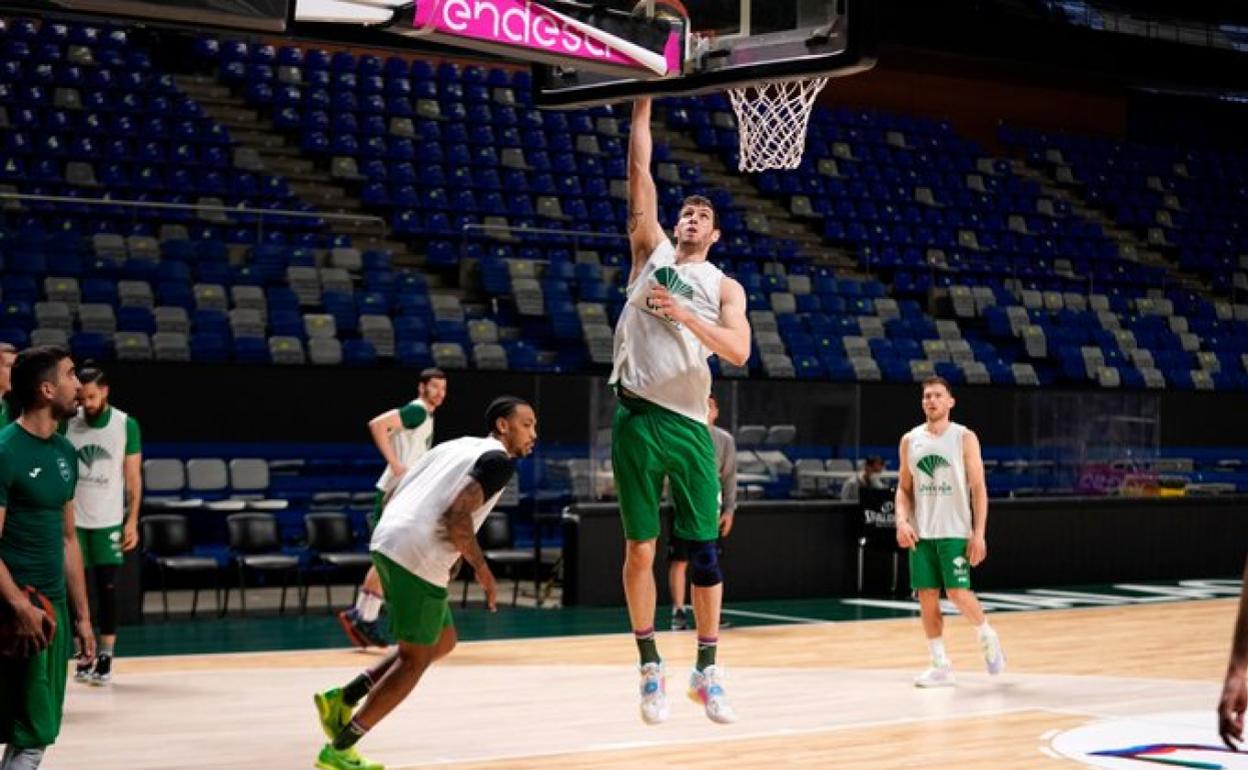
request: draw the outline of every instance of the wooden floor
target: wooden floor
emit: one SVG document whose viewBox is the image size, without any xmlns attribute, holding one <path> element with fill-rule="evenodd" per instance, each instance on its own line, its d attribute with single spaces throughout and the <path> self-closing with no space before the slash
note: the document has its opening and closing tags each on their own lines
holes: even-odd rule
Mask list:
<svg viewBox="0 0 1248 770">
<path fill-rule="evenodd" d="M 1166 742 L 1217 744 L 1212 718 L 1235 610 L 1233 599 L 1172 604 L 1000 614 L 992 619 L 1008 652 L 1009 671 L 996 679 L 984 674 L 973 631 L 961 618 L 947 618 L 946 638 L 960 679 L 957 689 L 917 690 L 910 679 L 925 664 L 926 650 L 918 620 L 774 626 L 726 631 L 719 654 L 729 671 L 728 689 L 741 718 L 734 726 L 713 725 L 681 694 L 695 645 L 692 633 L 661 633 L 660 648 L 667 659 L 673 718 L 662 726 L 646 727 L 637 716 L 634 646 L 628 635 L 465 643 L 423 680 L 411 698 L 363 740 L 361 753 L 393 770 L 440 766 L 456 768 L 768 768 L 783 767 L 962 768 L 1159 767 L 1153 761 L 1088 756 L 1087 752 Z M 51 770 L 216 770 L 309 768 L 322 740 L 311 703 L 313 691 L 346 682 L 375 655 L 345 651 L 140 658 L 118 661 L 114 685 L 96 689 L 70 683 L 64 732 L 45 765 Z M 1205 762 L 1205 767 L 1248 767 L 1231 754 L 1169 754 Z"/>
</svg>

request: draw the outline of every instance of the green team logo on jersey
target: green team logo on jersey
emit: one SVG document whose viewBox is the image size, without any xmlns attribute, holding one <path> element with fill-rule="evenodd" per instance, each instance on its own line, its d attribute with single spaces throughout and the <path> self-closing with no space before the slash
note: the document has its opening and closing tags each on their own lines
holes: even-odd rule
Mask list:
<svg viewBox="0 0 1248 770">
<path fill-rule="evenodd" d="M 917 468 L 931 480 L 926 482 L 920 482 L 916 487 L 917 493 L 923 495 L 946 496 L 953 494 L 953 486 L 946 481 L 935 481 L 935 472 L 942 467 L 951 467 L 951 463 L 942 456 L 935 454 L 930 454 L 919 459 L 916 464 Z"/>
<path fill-rule="evenodd" d="M 942 456 L 935 454 L 930 454 L 919 459 L 916 464 L 918 469 L 930 478 L 934 478 L 936 470 L 941 467 L 950 467 L 950 463 Z"/>
<path fill-rule="evenodd" d="M 674 268 L 669 266 L 665 266 L 656 270 L 653 276 L 654 281 L 663 286 L 673 295 L 682 297 L 686 300 L 692 300 L 694 295 L 693 286 L 685 282 Z"/>
<path fill-rule="evenodd" d="M 112 459 L 111 454 L 102 446 L 93 444 L 89 444 L 82 447 L 77 451 L 77 455 L 79 462 L 88 469 L 91 469 L 96 461 L 107 461 Z"/>
<path fill-rule="evenodd" d="M 71 478 L 72 472 L 68 462 L 63 457 L 57 456 L 57 464 L 60 475 L 63 481 L 68 482 Z"/>
</svg>

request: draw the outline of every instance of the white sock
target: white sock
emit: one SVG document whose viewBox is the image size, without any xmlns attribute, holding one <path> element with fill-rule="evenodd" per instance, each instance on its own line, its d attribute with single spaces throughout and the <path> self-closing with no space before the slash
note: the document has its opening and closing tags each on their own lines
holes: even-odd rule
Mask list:
<svg viewBox="0 0 1248 770">
<path fill-rule="evenodd" d="M 983 623 L 976 627 L 977 633 L 980 640 L 994 636 L 995 636 L 995 632 L 989 625 L 986 619 Z"/>
<path fill-rule="evenodd" d="M 375 622 L 378 616 L 383 602 L 382 597 L 367 591 L 361 591 L 356 601 L 355 607 L 364 622 Z"/>
<path fill-rule="evenodd" d="M 933 665 L 939 667 L 946 667 L 950 665 L 949 661 L 942 638 L 937 638 L 928 640 L 930 654 Z"/>
</svg>

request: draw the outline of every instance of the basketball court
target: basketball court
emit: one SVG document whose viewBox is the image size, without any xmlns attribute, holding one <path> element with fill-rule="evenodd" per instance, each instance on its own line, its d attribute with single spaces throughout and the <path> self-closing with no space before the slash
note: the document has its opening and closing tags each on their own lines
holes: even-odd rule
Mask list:
<svg viewBox="0 0 1248 770">
<path fill-rule="evenodd" d="M 921 691 L 911 681 L 926 661 L 917 619 L 783 623 L 732 629 L 724 634 L 723 652 L 741 721 L 731 726 L 713 725 L 685 698 L 674 699 L 671 721 L 648 728 L 637 717 L 631 637 L 619 634 L 467 642 L 427 674 L 415 694 L 369 736 L 370 755 L 390 768 L 711 767 L 1147 767 L 1153 761 L 1093 755 L 1147 744 L 1202 745 L 1154 756 L 1197 763 L 1186 767 L 1248 767 L 1248 762 L 1218 751 L 1214 712 L 1235 605 L 1232 599 L 1173 600 L 1160 593 L 1135 606 L 996 613 L 993 620 L 1007 648 L 1010 669 L 997 679 L 984 674 L 972 630 L 958 617 L 948 617 L 946 635 L 959 677 L 957 688 Z M 48 755 L 50 768 L 243 768 L 308 766 L 321 739 L 310 694 L 347 679 L 377 659 L 374 653 L 331 650 L 122 658 L 110 689 L 70 686 L 65 737 Z M 660 633 L 660 648 L 668 657 L 670 690 L 676 695 L 692 658 L 691 633 Z M 137 740 L 134 725 L 160 723 L 160 736 Z M 456 616 L 471 624 L 474 607 Z"/>
<path fill-rule="evenodd" d="M 673 702 L 670 722 L 648 727 L 638 718 L 633 638 L 621 633 L 560 634 L 559 610 L 542 610 L 527 632 L 465 642 L 426 674 L 411 697 L 367 736 L 366 753 L 389 768 L 717 768 L 807 767 L 974 768 L 1143 767 L 1248 768 L 1248 759 L 1221 750 L 1214 716 L 1233 622 L 1238 581 L 1223 581 L 1215 592 L 1159 591 L 1144 601 L 1049 609 L 1060 590 L 1022 602 L 1003 598 L 992 619 L 1008 655 L 1008 670 L 997 678 L 985 674 L 973 630 L 957 615 L 947 617 L 946 639 L 958 674 L 957 687 L 925 690 L 912 685 L 927 659 L 918 618 L 908 603 L 869 599 L 855 606 L 895 617 L 829 619 L 793 604 L 730 609 L 739 625 L 723 634 L 721 649 L 739 722 L 714 725 L 682 693 L 694 646 L 692 633 L 660 632 Z M 627 104 L 632 97 L 728 93 L 741 139 L 738 168 L 743 172 L 798 167 L 809 113 L 819 95 L 875 64 L 871 0 L 715 0 L 706 3 L 618 0 L 592 4 L 503 0 L 437 0 L 414 3 L 385 0 L 298 0 L 280 27 L 256 23 L 251 29 L 291 35 L 342 30 L 343 39 L 433 42 L 455 56 L 487 55 L 510 66 L 532 66 L 535 103 L 561 109 Z M 325 648 L 128 656 L 118 659 L 114 684 L 96 689 L 69 683 L 63 737 L 47 754 L 50 770 L 230 770 L 309 767 L 322 743 L 312 693 L 343 683 L 378 660 L 378 653 Z M 622 608 L 602 621 L 623 631 L 628 623 Z M 457 622 L 473 624 L 475 608 L 456 611 Z M 308 620 L 322 635 L 333 620 Z M 141 17 L 149 4 L 131 3 Z"/>
</svg>

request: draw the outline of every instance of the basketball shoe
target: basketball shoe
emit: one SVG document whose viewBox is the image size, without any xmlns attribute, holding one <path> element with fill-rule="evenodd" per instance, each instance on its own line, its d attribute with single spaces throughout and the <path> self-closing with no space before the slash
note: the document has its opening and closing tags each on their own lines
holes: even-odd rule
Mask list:
<svg viewBox="0 0 1248 770">
<path fill-rule="evenodd" d="M 321 770 L 384 770 L 384 766 L 380 763 L 372 762 L 362 757 L 354 747 L 339 751 L 333 748 L 332 744 L 326 744 L 321 750 L 314 765 Z"/>
<path fill-rule="evenodd" d="M 951 687 L 955 685 L 955 680 L 953 670 L 950 664 L 948 662 L 939 665 L 934 664 L 917 676 L 914 681 L 914 686 L 922 688 L 928 688 Z"/>
<path fill-rule="evenodd" d="M 646 724 L 658 724 L 667 720 L 670 715 L 670 711 L 665 692 L 665 671 L 662 663 L 646 663 L 639 668 L 641 677 L 640 690 L 641 699 L 640 704 L 641 717 Z"/>
<path fill-rule="evenodd" d="M 341 688 L 334 688 L 321 693 L 315 693 L 314 700 L 322 730 L 332 741 L 350 721 L 353 715 L 354 708 L 345 704 Z"/>
<path fill-rule="evenodd" d="M 737 717 L 729 702 L 722 686 L 723 671 L 718 665 L 711 665 L 701 671 L 695 669 L 691 674 L 688 695 L 691 700 L 704 706 L 706 716 L 714 722 L 724 724 L 735 722 Z"/>
</svg>

